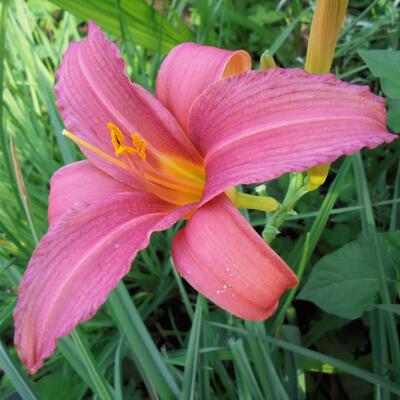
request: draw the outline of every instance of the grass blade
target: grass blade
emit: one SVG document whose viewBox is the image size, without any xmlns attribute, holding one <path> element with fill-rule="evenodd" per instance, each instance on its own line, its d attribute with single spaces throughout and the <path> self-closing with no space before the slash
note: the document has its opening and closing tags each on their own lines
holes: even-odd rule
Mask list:
<svg viewBox="0 0 400 400">
<path fill-rule="evenodd" d="M 196 376 L 198 365 L 198 358 L 203 310 L 204 300 L 201 295 L 197 295 L 197 301 L 188 346 L 186 353 L 186 359 L 183 380 L 183 386 L 180 398 L 182 400 L 193 400 L 195 395 Z"/>
<path fill-rule="evenodd" d="M 179 390 L 175 380 L 166 366 L 161 356 L 143 322 L 143 321 L 130 297 L 129 293 L 123 283 L 120 283 L 116 289 L 110 295 L 108 304 L 119 328 L 121 332 L 125 337 L 130 349 L 137 367 L 142 376 L 148 390 L 155 396 L 158 394 L 161 399 L 170 399 L 178 397 Z"/>
<path fill-rule="evenodd" d="M 242 339 L 229 339 L 229 346 L 232 352 L 233 357 L 234 361 L 235 369 L 239 374 L 242 382 L 245 388 L 245 392 L 251 394 L 252 398 L 262 400 L 264 397 L 259 386 L 257 381 L 254 375 L 245 349 L 243 343 Z"/>
<path fill-rule="evenodd" d="M 392 210 L 390 222 L 390 226 L 389 230 L 392 231 L 397 230 L 395 229 L 400 229 L 400 203 L 398 203 L 394 202 L 392 206 Z M 397 170 L 397 174 L 396 174 L 394 190 L 393 199 L 395 202 L 400 196 L 400 161 L 399 159 Z"/>
<path fill-rule="evenodd" d="M 121 353 L 122 353 L 123 340 L 121 339 L 118 344 L 118 346 L 115 353 L 114 362 L 114 388 L 116 400 L 123 400 L 123 390 L 121 369 L 122 357 Z"/>
<path fill-rule="evenodd" d="M 137 44 L 146 48 L 157 51 L 161 50 L 164 53 L 168 52 L 171 48 L 184 41 L 193 41 L 193 36 L 191 32 L 188 28 L 178 30 L 172 25 L 170 21 L 146 2 L 142 0 L 121 0 L 120 5 L 124 14 L 124 18 L 131 34 Z M 74 0 L 51 0 L 51 2 L 79 17 L 86 20 L 91 19 L 95 21 L 104 29 L 116 36 L 120 36 L 120 24 L 117 7 L 115 5 L 115 0 L 103 0 L 100 2 L 96 0 L 87 0 L 84 2 L 77 2 Z"/>
<path fill-rule="evenodd" d="M 96 361 L 93 356 L 88 344 L 83 335 L 80 334 L 78 328 L 77 328 L 71 333 L 71 337 L 74 343 L 82 361 L 93 383 L 93 387 L 95 392 L 101 400 L 112 400 L 115 398 L 111 391 L 108 383 L 101 374 L 98 369 Z"/>
<path fill-rule="evenodd" d="M 341 371 L 359 378 L 374 385 L 377 385 L 382 387 L 397 395 L 400 395 L 400 385 L 395 384 L 378 375 L 372 373 L 330 356 L 287 342 L 283 340 L 259 333 L 254 333 L 244 329 L 232 327 L 227 325 L 213 322 L 209 322 L 209 324 L 238 333 L 245 336 L 248 335 L 253 335 L 275 346 L 288 350 L 305 357 L 316 360 L 322 363 L 329 364 Z"/>
<path fill-rule="evenodd" d="M 358 153 L 353 157 L 353 162 L 358 194 L 360 202 L 363 204 L 362 220 L 364 221 L 363 226 L 364 235 L 370 239 L 374 250 L 375 258 L 379 276 L 380 292 L 381 299 L 384 304 L 391 304 L 391 298 L 387 284 L 386 275 L 378 242 L 378 236 L 376 230 L 375 220 L 373 212 L 365 173 L 360 153 Z M 400 344 L 396 321 L 392 313 L 384 313 L 383 317 L 386 324 L 388 337 L 390 344 L 390 350 L 393 364 L 399 366 L 400 364 Z M 396 382 L 400 382 L 400 372 L 395 373 Z M 381 348 L 378 353 L 384 352 L 384 348 Z"/>
<path fill-rule="evenodd" d="M 39 399 L 35 394 L 32 385 L 26 377 L 20 372 L 18 368 L 10 357 L 7 351 L 2 342 L 0 340 L 0 367 L 5 373 L 12 383 L 17 392 L 18 392 L 23 400 L 35 400 Z"/>
</svg>

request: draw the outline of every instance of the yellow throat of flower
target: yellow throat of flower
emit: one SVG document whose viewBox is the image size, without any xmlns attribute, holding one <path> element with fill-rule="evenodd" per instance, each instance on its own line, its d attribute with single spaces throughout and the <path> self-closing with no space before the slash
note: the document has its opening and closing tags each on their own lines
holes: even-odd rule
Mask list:
<svg viewBox="0 0 400 400">
<path fill-rule="evenodd" d="M 195 164 L 189 160 L 161 153 L 155 149 L 138 133 L 132 133 L 128 142 L 127 137 L 118 126 L 111 122 L 106 125 L 110 135 L 110 140 L 114 148 L 115 157 L 66 130 L 63 133 L 74 142 L 107 161 L 129 172 L 145 184 L 145 188 L 160 198 L 174 205 L 180 206 L 201 201 L 205 184 L 205 170 L 203 165 Z M 225 192 L 232 202 L 238 208 L 254 209 L 262 211 L 274 211 L 279 207 L 279 203 L 271 197 L 265 196 L 256 196 L 238 192 L 234 187 Z"/>
<path fill-rule="evenodd" d="M 116 124 L 109 122 L 107 125 L 110 135 L 110 139 L 114 149 L 115 157 L 67 131 L 63 133 L 79 145 L 94 153 L 109 162 L 128 171 L 136 178 L 145 184 L 146 189 L 166 201 L 176 205 L 180 206 L 199 201 L 203 195 L 205 180 L 205 174 L 203 165 L 196 164 L 190 161 L 174 155 L 163 154 L 149 144 L 139 133 L 135 132 L 130 135 L 130 141 L 127 137 Z"/>
</svg>

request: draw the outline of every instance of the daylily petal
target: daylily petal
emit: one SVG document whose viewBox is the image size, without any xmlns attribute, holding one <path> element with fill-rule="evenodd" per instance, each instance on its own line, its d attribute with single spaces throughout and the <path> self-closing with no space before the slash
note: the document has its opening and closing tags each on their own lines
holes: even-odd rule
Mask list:
<svg viewBox="0 0 400 400">
<path fill-rule="evenodd" d="M 203 206 L 195 212 L 187 224 L 174 238 L 172 250 L 172 256 L 177 269 L 182 275 L 193 287 L 220 307 L 239 317 L 252 320 L 261 320 L 270 316 L 276 309 L 279 299 L 285 290 L 298 284 L 296 276 L 280 257 L 272 250 L 252 228 L 240 213 L 225 196 L 221 195 Z"/>
<path fill-rule="evenodd" d="M 50 225 L 54 224 L 67 210 L 77 203 L 83 203 L 87 205 L 92 205 L 99 202 L 103 202 L 117 193 L 130 192 L 134 190 L 131 186 L 118 181 L 109 176 L 93 165 L 90 161 L 84 160 L 67 165 L 61 168 L 54 173 L 51 179 L 49 200 L 48 217 Z"/>
<path fill-rule="evenodd" d="M 31 259 L 19 289 L 19 299 L 14 313 L 15 325 L 15 344 L 20 357 L 32 374 L 40 368 L 44 359 L 53 353 L 56 345 L 56 339 L 70 333 L 77 324 L 91 318 L 106 299 L 109 293 L 129 270 L 137 252 L 148 245 L 150 233 L 168 228 L 187 212 L 186 208 L 175 209 L 150 194 L 136 192 L 131 194 L 125 193 L 115 195 L 107 200 L 92 206 L 80 203 L 69 209 L 41 240 Z"/>
<path fill-rule="evenodd" d="M 185 129 L 187 126 L 187 120 L 190 107 L 193 102 L 208 86 L 224 77 L 230 76 L 241 73 L 251 68 L 251 59 L 248 53 L 242 50 L 236 51 L 231 51 L 209 46 L 202 46 L 195 43 L 183 43 L 172 50 L 161 65 L 158 75 L 156 88 L 157 96 L 163 103 L 175 116 Z"/>
<path fill-rule="evenodd" d="M 303 171 L 315 165 L 334 161 L 338 156 L 351 154 L 366 146 L 373 148 L 380 144 L 394 140 L 396 136 L 386 132 L 386 111 L 383 99 L 371 93 L 367 87 L 348 84 L 337 79 L 332 74 L 320 75 L 311 75 L 302 70 L 273 68 L 266 71 L 253 71 L 218 82 L 205 91 L 192 106 L 189 122 L 189 131 L 195 145 L 205 158 L 207 181 L 204 197 L 204 201 L 229 188 L 238 184 L 256 183 L 271 180 L 287 172 Z"/>
<path fill-rule="evenodd" d="M 109 41 L 95 24 L 89 22 L 89 34 L 86 40 L 72 43 L 63 57 L 62 63 L 57 73 L 58 82 L 55 89 L 57 96 L 57 103 L 67 129 L 77 136 L 94 145 L 101 150 L 115 156 L 107 124 L 111 122 L 116 125 L 127 135 L 138 133 L 146 140 L 148 149 L 153 148 L 164 153 L 197 160 L 197 153 L 173 116 L 153 95 L 138 85 L 131 83 L 125 72 L 125 63 L 121 58 L 117 47 Z M 85 155 L 89 158 L 101 169 L 120 180 L 139 187 L 141 183 L 128 172 L 107 161 L 85 148 L 81 148 Z"/>
</svg>

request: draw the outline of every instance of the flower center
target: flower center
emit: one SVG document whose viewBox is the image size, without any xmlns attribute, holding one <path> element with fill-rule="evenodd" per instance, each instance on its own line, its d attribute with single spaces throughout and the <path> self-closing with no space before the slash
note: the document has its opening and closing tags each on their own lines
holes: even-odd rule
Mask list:
<svg viewBox="0 0 400 400">
<path fill-rule="evenodd" d="M 107 126 L 116 157 L 67 131 L 62 132 L 76 143 L 115 165 L 128 171 L 143 183 L 146 189 L 169 203 L 179 206 L 199 202 L 203 194 L 205 183 L 205 171 L 204 166 L 181 157 L 174 155 L 162 153 L 145 140 L 141 135 L 136 132 L 131 134 L 129 142 L 118 126 L 110 122 Z M 256 196 L 238 192 L 234 187 L 225 191 L 225 193 L 237 208 L 253 209 L 267 212 L 276 210 L 280 205 L 274 198 L 266 196 Z"/>
<path fill-rule="evenodd" d="M 99 149 L 91 144 L 67 131 L 63 133 L 78 144 L 84 147 L 110 162 L 132 173 L 135 177 L 143 182 L 147 190 L 153 193 L 162 199 L 173 204 L 180 206 L 200 201 L 203 193 L 205 182 L 205 173 L 203 165 L 196 164 L 191 161 L 175 155 L 167 154 L 162 153 L 144 139 L 139 133 L 135 132 L 130 135 L 130 140 L 127 140 L 128 136 L 123 133 L 118 126 L 110 122 L 107 126 L 115 153 L 115 157 Z"/>
</svg>

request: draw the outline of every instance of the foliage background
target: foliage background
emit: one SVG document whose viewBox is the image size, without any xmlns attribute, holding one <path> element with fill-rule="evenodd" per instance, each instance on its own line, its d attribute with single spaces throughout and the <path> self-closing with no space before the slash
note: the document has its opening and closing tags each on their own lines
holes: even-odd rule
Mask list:
<svg viewBox="0 0 400 400">
<path fill-rule="evenodd" d="M 150 247 L 140 253 L 132 270 L 95 317 L 59 343 L 57 352 L 34 377 L 29 378 L 17 357 L 12 342 L 13 328 L 12 311 L 15 305 L 19 281 L 37 241 L 46 232 L 48 183 L 52 173 L 62 165 L 81 158 L 79 151 L 61 135 L 63 126 L 54 102 L 54 73 L 69 42 L 85 36 L 87 19 L 93 19 L 119 44 L 127 61 L 129 75 L 143 86 L 153 90 L 158 68 L 165 54 L 179 42 L 192 41 L 234 49 L 243 47 L 253 54 L 256 69 L 260 55 L 269 49 L 281 67 L 302 67 L 314 2 L 305 1 L 203 0 L 146 1 L 142 0 L 50 0 L 2 0 L 0 26 L 1 147 L 0 192 L 0 368 L 0 399 L 133 399 L 152 398 L 213 399 L 387 399 L 400 397 L 400 346 L 398 338 L 398 318 L 400 306 L 396 304 L 399 287 L 400 246 L 400 170 L 398 142 L 336 162 L 325 187 L 306 196 L 297 204 L 297 214 L 288 219 L 273 246 L 302 277 L 299 289 L 288 292 L 275 316 L 264 323 L 251 323 L 234 318 L 198 296 L 174 271 L 170 258 L 170 241 L 180 224 L 167 232 L 153 235 Z M 369 85 L 373 91 L 388 96 L 389 125 L 393 132 L 400 132 L 400 54 L 398 50 L 400 34 L 399 1 L 352 0 L 336 53 L 333 70 L 342 80 Z M 268 184 L 268 192 L 282 200 L 288 181 L 288 175 Z M 261 231 L 267 219 L 262 212 L 250 212 L 245 215 L 257 230 Z M 391 50 L 376 53 L 370 49 Z"/>
</svg>

